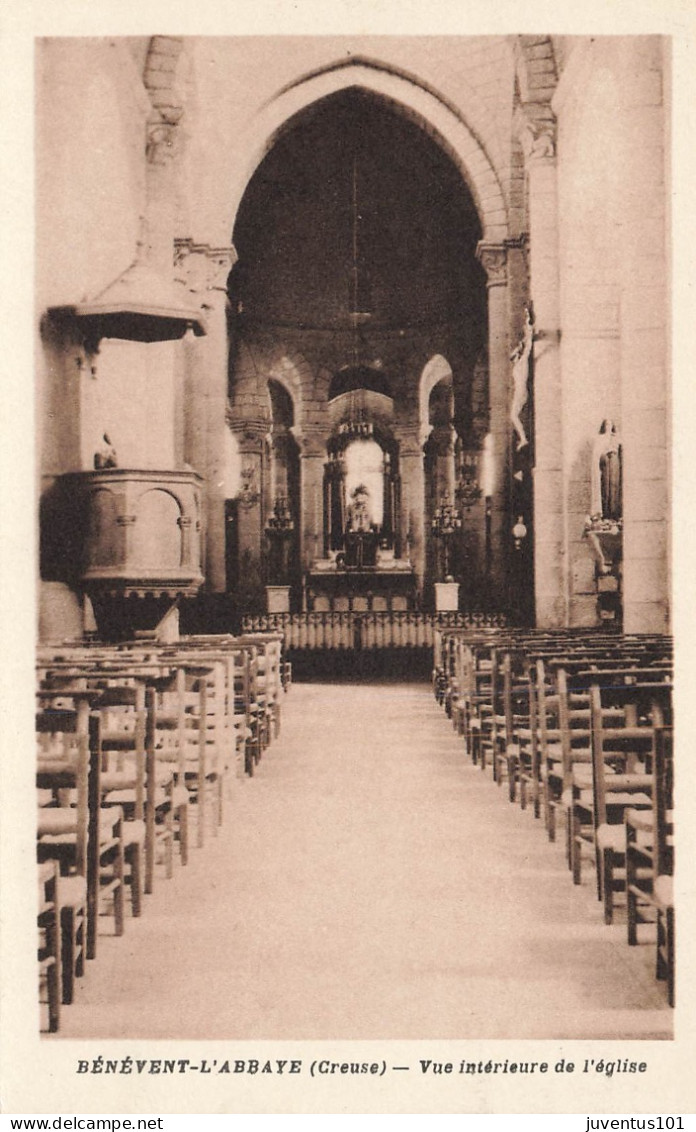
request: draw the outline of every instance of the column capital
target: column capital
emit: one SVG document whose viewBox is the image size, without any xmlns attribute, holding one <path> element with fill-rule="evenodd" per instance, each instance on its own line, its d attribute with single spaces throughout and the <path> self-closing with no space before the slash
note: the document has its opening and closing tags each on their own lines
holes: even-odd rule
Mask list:
<svg viewBox="0 0 696 1132">
<path fill-rule="evenodd" d="M 289 431 L 292 433 L 298 445 L 301 458 L 320 458 L 325 459 L 327 454 L 326 438 L 326 434 L 324 430 L 310 430 L 297 426 L 292 426 Z"/>
<path fill-rule="evenodd" d="M 423 457 L 423 447 L 432 431 L 432 426 L 406 425 L 394 428 L 394 434 L 399 443 L 400 457 Z"/>
<path fill-rule="evenodd" d="M 228 408 L 226 415 L 227 425 L 237 438 L 240 452 L 247 454 L 258 454 L 262 452 L 264 442 L 268 435 L 269 429 L 269 421 L 262 418 L 234 418 Z"/>
<path fill-rule="evenodd" d="M 508 281 L 507 274 L 507 242 L 496 242 L 481 240 L 477 243 L 476 254 L 487 276 L 487 284 L 488 288 L 496 286 L 506 286 Z"/>
<path fill-rule="evenodd" d="M 513 130 L 521 145 L 527 164 L 550 163 L 555 159 L 556 151 L 557 121 L 549 103 L 528 103 L 516 108 L 513 120 Z"/>
<path fill-rule="evenodd" d="M 437 427 L 431 430 L 432 441 L 437 455 L 444 457 L 453 453 L 455 445 L 456 435 L 454 428 L 450 425 Z"/>
<path fill-rule="evenodd" d="M 237 261 L 237 253 L 232 245 L 224 247 L 212 247 L 208 244 L 196 243 L 189 237 L 174 239 L 174 264 L 176 281 L 184 284 L 188 290 L 197 293 L 209 291 L 219 291 L 226 292 L 227 279 L 230 271 Z"/>
</svg>

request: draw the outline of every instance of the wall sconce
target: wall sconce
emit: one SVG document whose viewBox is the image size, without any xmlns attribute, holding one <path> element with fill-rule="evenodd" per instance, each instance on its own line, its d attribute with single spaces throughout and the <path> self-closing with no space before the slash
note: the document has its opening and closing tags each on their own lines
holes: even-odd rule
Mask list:
<svg viewBox="0 0 696 1132">
<path fill-rule="evenodd" d="M 240 503 L 245 509 L 249 509 L 255 505 L 260 500 L 260 493 L 257 486 L 257 481 L 256 470 L 253 464 L 242 466 L 241 475 L 241 488 L 237 497 Z"/>
<path fill-rule="evenodd" d="M 459 468 L 459 478 L 455 493 L 455 498 L 458 505 L 468 511 L 481 497 L 482 491 L 477 478 L 477 456 L 472 453 L 464 453 Z"/>
<path fill-rule="evenodd" d="M 485 496 L 484 524 L 485 538 L 485 565 L 486 573 L 489 574 L 491 569 L 492 555 L 492 500 L 490 495 Z"/>
<path fill-rule="evenodd" d="M 294 529 L 294 524 L 286 496 L 279 495 L 275 498 L 273 513 L 268 520 L 267 529 L 271 532 L 291 533 Z"/>
<path fill-rule="evenodd" d="M 514 547 L 516 551 L 520 550 L 526 537 L 527 537 L 528 531 L 522 515 L 518 515 L 516 522 L 512 529 L 512 533 L 514 542 Z"/>
</svg>

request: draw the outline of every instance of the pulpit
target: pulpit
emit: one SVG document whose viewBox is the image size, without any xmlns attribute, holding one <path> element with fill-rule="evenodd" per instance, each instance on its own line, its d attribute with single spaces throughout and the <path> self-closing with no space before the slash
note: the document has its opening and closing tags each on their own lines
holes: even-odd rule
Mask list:
<svg viewBox="0 0 696 1132">
<path fill-rule="evenodd" d="M 200 535 L 200 503 L 201 477 L 192 470 L 121 469 L 111 467 L 90 472 L 72 473 L 60 478 L 60 504 L 64 521 L 70 524 L 75 542 L 77 581 L 92 603 L 100 632 L 106 637 L 127 636 L 137 631 L 154 631 L 181 597 L 196 595 L 202 583 Z"/>
</svg>

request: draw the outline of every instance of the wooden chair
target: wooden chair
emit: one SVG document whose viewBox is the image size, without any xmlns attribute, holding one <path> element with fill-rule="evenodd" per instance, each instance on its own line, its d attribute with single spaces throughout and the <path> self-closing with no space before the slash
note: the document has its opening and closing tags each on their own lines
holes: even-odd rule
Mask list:
<svg viewBox="0 0 696 1132">
<path fill-rule="evenodd" d="M 108 806 L 121 805 L 125 818 L 123 827 L 124 856 L 131 893 L 132 914 L 137 917 L 141 914 L 143 890 L 152 891 L 156 835 L 154 823 L 146 821 L 145 683 L 160 671 L 161 667 L 135 654 L 132 664 L 125 667 L 123 654 L 97 664 L 85 663 L 78 681 L 74 674 L 68 679 L 55 675 L 44 681 L 44 687 L 40 694 L 42 698 L 60 693 L 65 703 L 71 703 L 70 697 L 84 697 L 101 715 L 102 802 Z M 151 791 L 165 789 L 171 772 L 158 772 Z M 158 811 L 166 812 L 166 802 L 154 802 L 156 816 Z"/>
<path fill-rule="evenodd" d="M 189 809 L 191 798 L 186 784 L 187 762 L 186 733 L 186 676 L 182 664 L 175 664 L 171 670 L 150 682 L 147 701 L 148 719 L 146 734 L 148 750 L 153 747 L 157 764 L 169 765 L 173 774 L 169 797 L 173 819 L 172 830 L 174 841 L 178 843 L 181 865 L 187 865 L 189 858 Z"/>
<path fill-rule="evenodd" d="M 627 724 L 623 727 L 608 728 L 603 718 L 602 691 L 598 685 L 592 685 L 590 692 L 592 771 L 592 792 L 589 806 L 591 818 L 586 824 L 589 834 L 577 829 L 578 814 L 588 806 L 588 800 L 581 798 L 575 801 L 574 818 L 576 824 L 575 843 L 574 881 L 579 884 L 580 854 L 583 840 L 590 841 L 595 849 L 598 897 L 603 900 L 605 923 L 612 923 L 615 891 L 625 891 L 625 814 L 628 809 L 650 809 L 652 777 L 647 771 L 645 760 L 651 755 L 655 734 L 651 727 L 635 727 L 632 704 L 627 705 Z"/>
<path fill-rule="evenodd" d="M 61 876 L 83 878 L 86 882 L 86 957 L 92 959 L 96 955 L 97 921 L 101 902 L 111 902 L 115 933 L 120 936 L 124 931 L 123 906 L 124 864 L 122 829 L 124 815 L 118 806 L 107 812 L 101 806 L 100 719 L 96 713 L 90 713 L 88 700 L 80 699 L 75 710 L 50 710 L 37 713 L 36 727 L 41 743 L 36 776 L 38 790 L 49 797 L 48 802 L 39 806 L 37 856 L 40 864 L 52 859 L 59 864 Z M 79 886 L 65 884 L 64 888 L 64 907 L 68 908 L 72 897 L 75 915 L 79 915 Z M 76 941 L 80 935 L 76 927 L 70 934 Z"/>
<path fill-rule="evenodd" d="M 247 646 L 239 645 L 233 651 L 233 724 L 235 732 L 236 746 L 240 761 L 241 773 L 253 776 L 255 763 L 253 752 L 253 744 L 254 736 L 251 717 L 251 690 L 250 679 L 251 651 Z"/>
<path fill-rule="evenodd" d="M 213 813 L 212 828 L 215 834 L 223 819 L 223 782 L 216 740 L 215 703 L 215 660 L 200 660 L 194 663 L 187 657 L 183 664 L 186 679 L 184 728 L 181 739 L 184 744 L 185 762 L 185 783 L 191 802 L 196 806 L 197 843 L 200 848 L 204 845 L 209 825 L 207 811 L 212 805 Z"/>
<path fill-rule="evenodd" d="M 85 877 L 75 875 L 58 877 L 58 900 L 60 912 L 61 938 L 61 974 L 63 1003 L 69 1005 L 74 1001 L 75 979 L 84 976 L 87 942 L 86 934 L 87 914 L 87 882 Z"/>
<path fill-rule="evenodd" d="M 259 663 L 257 669 L 257 696 L 263 697 L 265 710 L 265 724 L 266 746 L 270 743 L 272 731 L 274 737 L 278 737 L 280 730 L 280 700 L 281 686 L 280 675 L 281 653 L 281 638 L 274 635 L 255 635 L 252 642 L 258 647 Z"/>
<path fill-rule="evenodd" d="M 250 710 L 253 738 L 253 756 L 257 765 L 270 741 L 271 733 L 270 729 L 271 713 L 266 674 L 267 664 L 267 656 L 264 645 L 257 637 L 242 637 L 242 643 L 253 646 L 250 662 Z"/>
<path fill-rule="evenodd" d="M 134 684 L 111 683 L 108 687 L 95 689 L 96 697 L 92 704 L 100 712 L 101 791 L 102 804 L 107 807 L 119 806 L 124 814 L 123 834 L 124 840 L 124 857 L 129 869 L 132 914 L 135 918 L 141 915 L 143 891 L 151 892 L 155 849 L 153 830 L 149 836 L 146 821 L 145 689 L 141 681 Z"/>
<path fill-rule="evenodd" d="M 512 660 L 510 652 L 506 650 L 501 654 L 496 650 L 494 657 L 494 695 L 492 703 L 492 761 L 493 777 L 499 786 L 507 777 L 510 801 L 515 799 L 516 768 L 519 750 L 515 740 L 512 703 Z"/>
<path fill-rule="evenodd" d="M 47 1027 L 49 1032 L 58 1032 L 60 1022 L 62 993 L 61 986 L 61 935 L 57 886 L 58 882 L 58 867 L 56 862 L 48 861 L 39 865 L 38 882 L 38 928 L 39 936 L 38 955 L 40 988 L 45 985 L 46 991 L 48 1018 Z"/>
<path fill-rule="evenodd" d="M 555 687 L 547 686 L 546 671 L 543 661 L 537 660 L 537 697 L 540 724 L 539 728 L 542 794 L 545 819 L 550 840 L 555 840 L 559 812 L 564 817 L 566 858 L 569 869 L 580 868 L 580 860 L 574 856 L 574 822 L 582 812 L 589 819 L 579 805 L 592 789 L 592 765 L 589 696 L 569 689 L 565 666 L 558 668 L 555 673 Z M 624 717 L 604 713 L 605 722 L 620 723 Z"/>
<path fill-rule="evenodd" d="M 675 913 L 673 880 L 674 870 L 673 781 L 673 755 L 671 730 L 662 728 L 657 731 L 655 749 L 655 842 L 656 846 L 655 863 L 656 874 L 653 891 L 657 914 L 657 978 L 666 978 L 669 1004 L 674 1007 L 675 1001 L 676 960 L 675 949 Z"/>
<path fill-rule="evenodd" d="M 527 687 L 528 717 L 527 726 L 521 725 L 517 727 L 517 740 L 519 748 L 517 775 L 519 790 L 520 805 L 523 810 L 531 802 L 535 819 L 541 817 L 542 779 L 542 729 L 538 697 L 538 675 L 535 663 L 527 661 L 525 665 L 525 679 Z M 548 740 L 548 730 L 546 736 Z"/>
<path fill-rule="evenodd" d="M 673 791 L 673 756 L 671 727 L 659 718 L 656 724 L 653 769 L 652 812 L 627 811 L 626 820 L 627 934 L 629 945 L 634 946 L 639 942 L 638 925 L 649 923 L 655 926 L 657 947 L 656 975 L 667 980 L 669 1004 L 673 1006 L 675 997 L 675 918 L 673 887 L 674 853 Z"/>
<path fill-rule="evenodd" d="M 542 658 L 535 658 L 530 678 L 534 680 L 534 703 L 537 726 L 537 756 L 539 763 L 539 778 L 540 804 L 548 837 L 551 842 L 556 840 L 557 820 L 557 811 L 560 805 L 565 787 L 563 768 L 563 753 L 560 743 L 561 736 L 559 727 L 557 710 L 558 698 L 549 682 L 545 663 Z"/>
</svg>

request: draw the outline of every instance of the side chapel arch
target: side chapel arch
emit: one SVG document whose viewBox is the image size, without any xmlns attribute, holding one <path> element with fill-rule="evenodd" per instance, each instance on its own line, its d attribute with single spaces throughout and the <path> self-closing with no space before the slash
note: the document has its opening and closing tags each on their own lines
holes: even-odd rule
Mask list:
<svg viewBox="0 0 696 1132">
<path fill-rule="evenodd" d="M 437 354 L 431 357 L 422 370 L 419 387 L 419 418 L 421 430 L 421 440 L 424 444 L 432 430 L 429 422 L 430 408 L 430 398 L 433 390 L 440 381 L 452 378 L 452 369 L 448 361 L 441 355 Z"/>
</svg>

